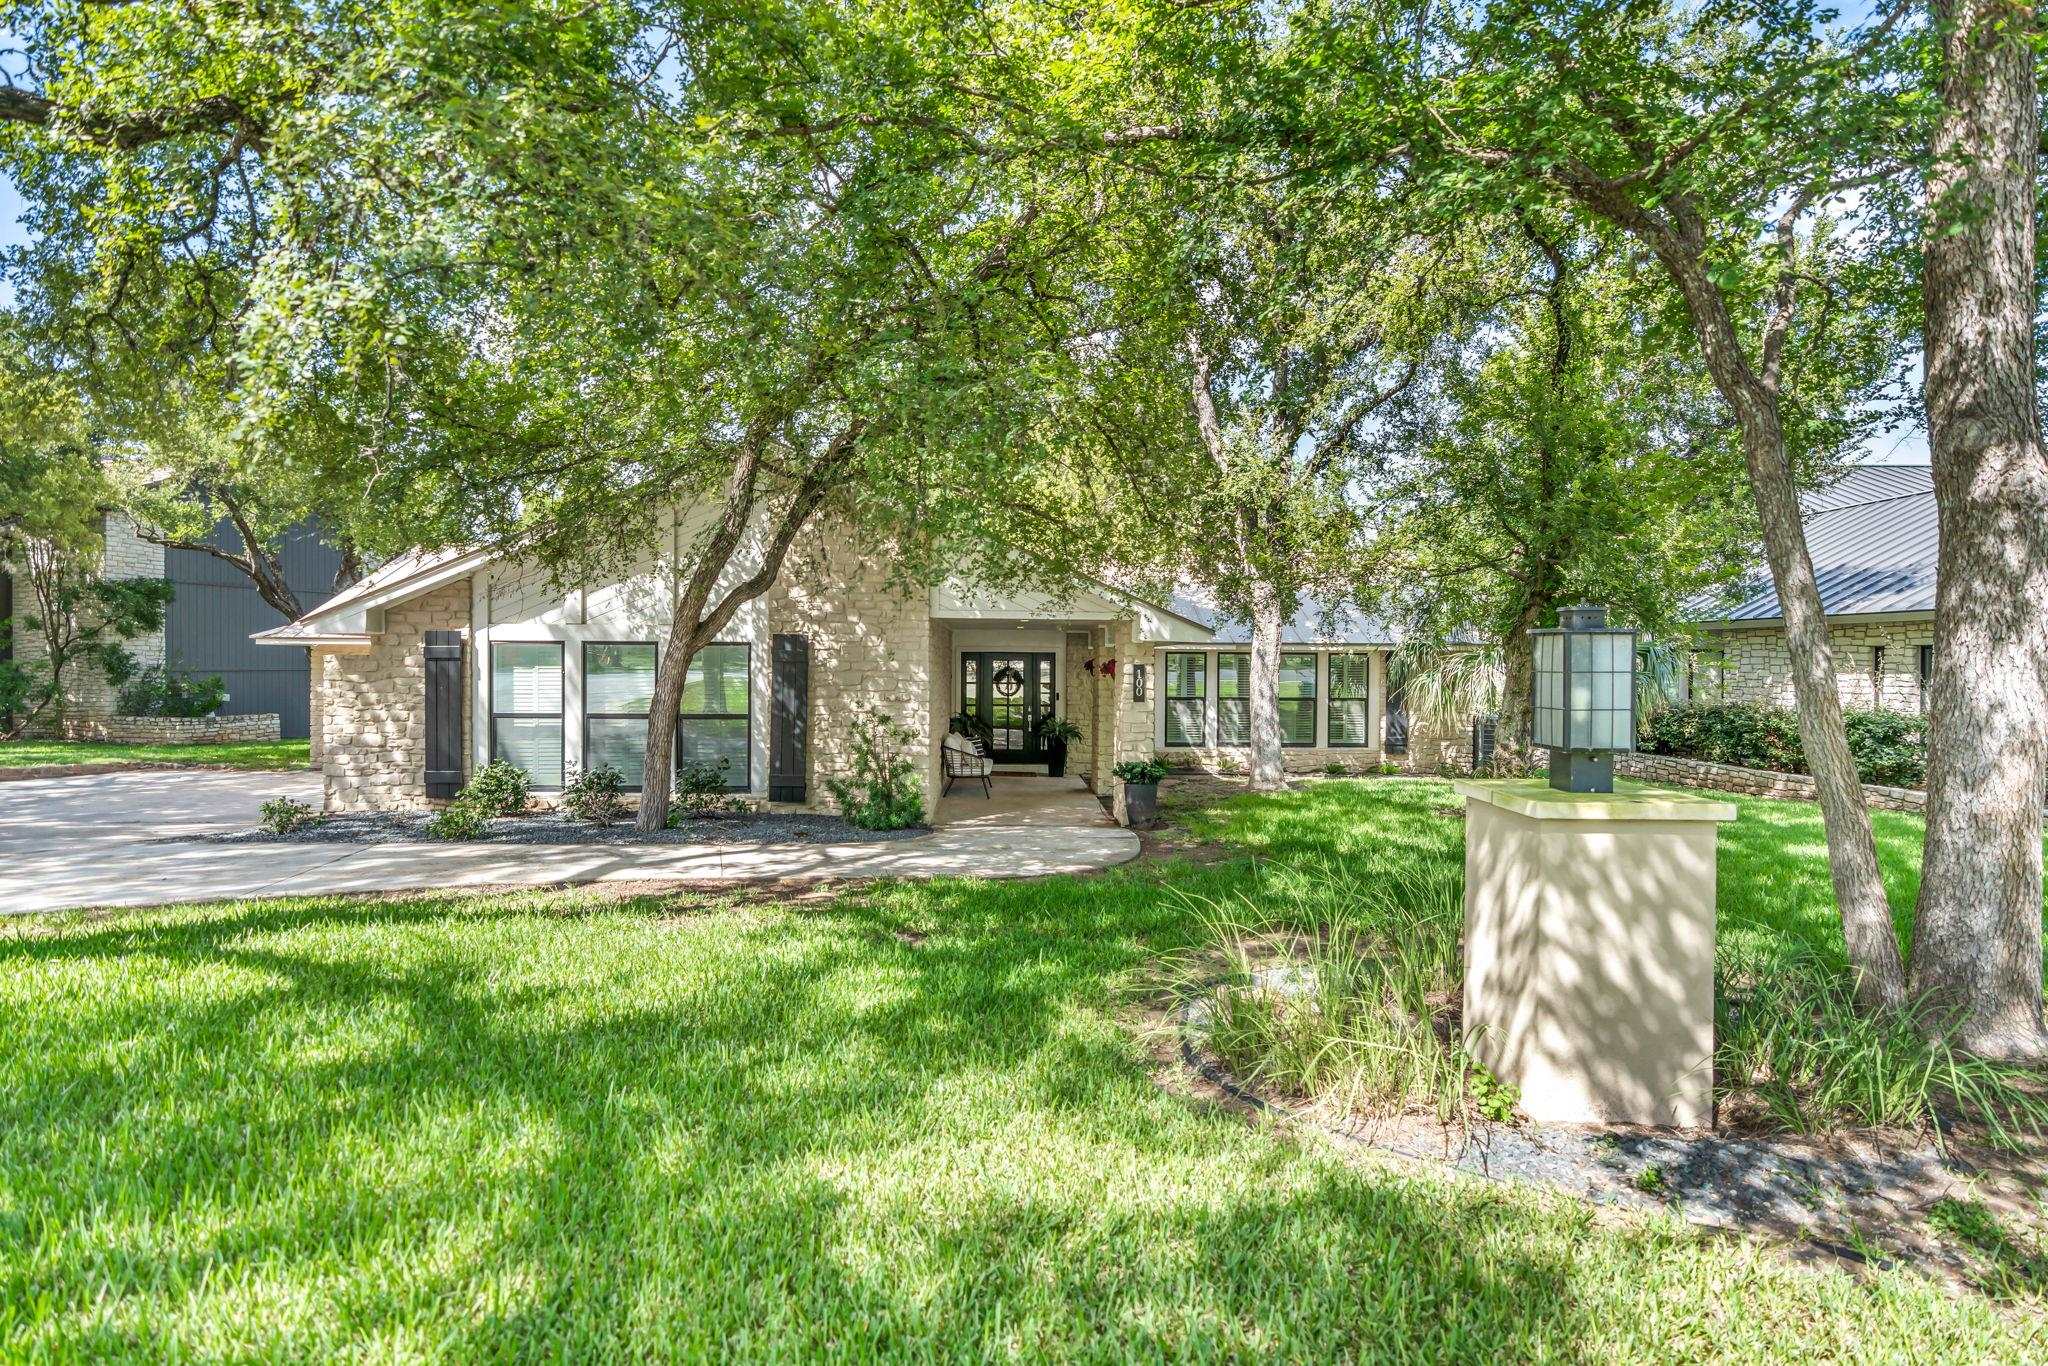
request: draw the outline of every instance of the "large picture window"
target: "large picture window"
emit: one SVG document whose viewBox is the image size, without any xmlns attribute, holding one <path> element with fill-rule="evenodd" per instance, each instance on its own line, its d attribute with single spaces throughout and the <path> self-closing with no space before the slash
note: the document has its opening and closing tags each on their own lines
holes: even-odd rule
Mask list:
<svg viewBox="0 0 2048 1366">
<path fill-rule="evenodd" d="M 628 790 L 641 790 L 644 785 L 644 758 L 648 717 L 655 688 L 657 647 L 651 642 L 588 643 L 583 646 L 585 731 L 584 762 L 587 771 L 607 765 L 620 772 Z"/>
<path fill-rule="evenodd" d="M 1283 653 L 1280 657 L 1278 688 L 1278 713 L 1283 746 L 1293 747 L 1313 746 L 1315 739 L 1315 715 L 1317 691 L 1317 672 L 1316 655 L 1312 653 Z"/>
<path fill-rule="evenodd" d="M 504 760 L 525 770 L 534 789 L 561 789 L 564 779 L 564 649 L 560 642 L 494 643 L 491 647 L 491 752 L 493 760 Z"/>
<path fill-rule="evenodd" d="M 1247 747 L 1250 741 L 1249 699 L 1250 695 L 1250 657 L 1247 652 L 1217 654 L 1217 745 L 1227 747 Z"/>
<path fill-rule="evenodd" d="M 1366 653 L 1332 653 L 1329 657 L 1328 745 L 1332 747 L 1365 747 L 1371 743 L 1370 722 L 1370 655 Z"/>
<path fill-rule="evenodd" d="M 1206 737 L 1207 656 L 1199 653 L 1167 653 L 1165 657 L 1165 687 L 1164 742 L 1169 747 L 1191 747 L 1203 745 Z"/>
<path fill-rule="evenodd" d="M 678 764 L 722 767 L 728 791 L 751 790 L 751 724 L 750 647 L 745 644 L 713 644 L 702 647 L 690 660 L 680 710 L 677 748 Z"/>
</svg>

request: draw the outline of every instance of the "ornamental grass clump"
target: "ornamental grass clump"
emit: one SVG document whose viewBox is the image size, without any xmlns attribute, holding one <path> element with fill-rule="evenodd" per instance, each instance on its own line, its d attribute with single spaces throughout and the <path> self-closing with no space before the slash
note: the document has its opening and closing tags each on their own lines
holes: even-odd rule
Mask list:
<svg viewBox="0 0 2048 1366">
<path fill-rule="evenodd" d="M 1961 1053 L 1925 1007 L 1873 1013 L 1858 1009 L 1850 980 L 1838 968 L 1807 958 L 1788 961 L 1740 988 L 1723 982 L 1717 991 L 1716 1078 L 1724 1112 L 1752 1100 L 1775 1126 L 1807 1135 L 1848 1126 L 1924 1132 L 1940 1142 L 1957 1126 L 1995 1147 L 2012 1149 L 2040 1141 L 2048 1124 L 2048 1091 L 2038 1073 Z"/>
<path fill-rule="evenodd" d="M 1234 1072 L 1255 1084 L 1350 1111 L 1389 1113 L 1428 1106 L 1447 1118 L 1472 1105 L 1471 1069 L 1460 1048 L 1449 1042 L 1460 974 L 1462 875 L 1456 867 L 1412 867 L 1400 873 L 1333 858 L 1261 865 L 1255 887 L 1219 898 L 1177 893 L 1200 923 L 1206 950 L 1179 958 L 1177 975 L 1188 997 L 1207 996 L 1209 1045 Z"/>
</svg>

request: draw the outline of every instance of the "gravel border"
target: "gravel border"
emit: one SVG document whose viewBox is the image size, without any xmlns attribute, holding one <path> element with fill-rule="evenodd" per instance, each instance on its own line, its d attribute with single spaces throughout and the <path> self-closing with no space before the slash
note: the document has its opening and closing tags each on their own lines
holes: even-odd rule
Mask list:
<svg viewBox="0 0 2048 1366">
<path fill-rule="evenodd" d="M 633 828 L 630 818 L 606 828 L 577 823 L 556 810 L 533 815 L 492 818 L 479 838 L 459 843 L 524 846 L 608 846 L 785 843 L 845 844 L 899 841 L 932 833 L 927 825 L 892 831 L 862 830 L 836 815 L 775 812 L 725 814 L 688 818 L 674 828 L 644 834 Z M 199 842 L 227 845 L 274 844 L 378 845 L 434 840 L 428 832 L 429 813 L 354 813 L 329 816 L 289 834 L 279 835 L 257 828 L 197 836 Z"/>
<path fill-rule="evenodd" d="M 1912 1265 L 1966 1287 L 1971 1270 L 1955 1249 L 1930 1235 L 1921 1222 L 1928 1208 L 1943 1197 L 1988 1198 L 2011 1214 L 2030 1205 L 2047 1175 L 2040 1158 L 1891 1142 L 1878 1135 L 1847 1135 L 1832 1139 L 1727 1135 L 1697 1131 L 1484 1121 L 1446 1125 L 1429 1116 L 1404 1115 L 1378 1119 L 1331 1115 L 1308 1103 L 1285 1098 L 1237 1075 L 1207 1044 L 1211 996 L 1203 995 L 1172 1010 L 1181 1064 L 1228 1099 L 1272 1121 L 1316 1133 L 1342 1148 L 1382 1154 L 1507 1184 L 1550 1188 L 1603 1207 L 1667 1211 L 1696 1226 L 1771 1237 L 1798 1253 L 1858 1265 Z"/>
</svg>

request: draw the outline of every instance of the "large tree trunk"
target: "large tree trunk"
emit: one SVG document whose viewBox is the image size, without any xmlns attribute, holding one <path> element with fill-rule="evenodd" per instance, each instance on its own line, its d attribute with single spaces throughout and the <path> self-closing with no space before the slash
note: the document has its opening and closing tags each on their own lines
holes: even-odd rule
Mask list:
<svg viewBox="0 0 2048 1366">
<path fill-rule="evenodd" d="M 709 606 L 716 583 L 725 573 L 763 501 L 756 494 L 762 451 L 774 427 L 761 420 L 736 460 L 726 486 L 720 517 L 705 536 L 687 579 L 678 585 L 668 636 L 669 646 L 658 667 L 643 758 L 645 775 L 636 824 L 642 832 L 664 829 L 668 816 L 675 737 L 689 663 L 701 646 L 714 641 L 741 606 L 773 587 L 797 535 L 807 526 L 849 467 L 851 455 L 868 426 L 864 419 L 854 419 L 843 427 L 786 498 L 765 541 L 759 567 Z"/>
<path fill-rule="evenodd" d="M 1878 865 L 1871 824 L 1847 741 L 1834 664 L 1817 583 L 1804 536 L 1798 492 L 1791 473 L 1775 392 L 1749 363 L 1724 296 L 1706 272 L 1704 227 L 1681 203 L 1670 220 L 1653 220 L 1624 196 L 1580 187 L 1586 203 L 1634 232 L 1651 248 L 1684 297 L 1709 373 L 1737 419 L 1774 585 L 1781 605 L 1803 749 L 1816 786 L 1827 838 L 1830 870 L 1859 1001 L 1868 1009 L 1896 1007 L 1905 1001 L 1904 965 Z M 1783 325 L 1789 325 L 1788 299 L 1780 312 Z"/>
<path fill-rule="evenodd" d="M 1533 599 L 1526 601 L 1501 644 L 1503 669 L 1501 702 L 1495 738 L 1495 766 L 1502 771 L 1521 771 L 1532 765 L 1533 643 L 1529 633 L 1547 618 L 1553 604 Z"/>
<path fill-rule="evenodd" d="M 2048 761 L 2048 474 L 2034 384 L 2036 161 L 2039 135 L 2033 55 L 2034 10 L 2008 0 L 1935 0 L 1932 16 L 1944 33 L 1945 64 L 1925 260 L 1926 398 L 1940 531 L 1925 856 L 1912 955 L 1912 990 L 1947 1008 L 1940 1019 L 1958 1019 L 1961 1044 L 1980 1054 L 2031 1061 L 2048 1057 L 2042 1014 L 2042 816 Z"/>
<path fill-rule="evenodd" d="M 1278 708 L 1279 659 L 1283 619 L 1279 596 L 1269 584 L 1255 582 L 1251 594 L 1251 644 L 1248 712 L 1250 729 L 1250 788 L 1255 791 L 1274 791 L 1285 786 L 1284 763 Z"/>
</svg>

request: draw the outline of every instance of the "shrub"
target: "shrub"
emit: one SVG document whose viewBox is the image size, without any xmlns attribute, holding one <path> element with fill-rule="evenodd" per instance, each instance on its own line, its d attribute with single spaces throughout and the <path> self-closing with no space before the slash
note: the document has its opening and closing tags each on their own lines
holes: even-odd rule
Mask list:
<svg viewBox="0 0 2048 1366">
<path fill-rule="evenodd" d="M 608 764 L 601 764 L 578 774 L 563 790 L 562 805 L 574 819 L 600 827 L 607 827 L 617 822 L 623 813 L 623 777 L 616 768 Z"/>
<path fill-rule="evenodd" d="M 162 666 L 153 664 L 139 670 L 119 691 L 117 706 L 121 715 L 196 718 L 212 715 L 229 700 L 229 695 L 222 679 L 217 675 L 195 680 L 170 673 Z"/>
<path fill-rule="evenodd" d="M 1672 755 L 1731 765 L 1797 773 L 1806 771 L 1795 715 L 1785 709 L 1750 703 L 1713 703 L 1670 707 L 1643 718 L 1639 746 L 1646 752 Z"/>
<path fill-rule="evenodd" d="M 1169 767 L 1156 759 L 1123 761 L 1115 765 L 1112 770 L 1114 776 L 1128 784 L 1148 785 L 1158 783 L 1168 775 Z"/>
<path fill-rule="evenodd" d="M 428 834 L 433 838 L 452 841 L 476 840 L 484 833 L 491 814 L 468 796 L 458 798 L 436 814 L 427 827 Z"/>
<path fill-rule="evenodd" d="M 1640 745 L 1643 751 L 1781 772 L 1806 773 L 1807 767 L 1794 711 L 1752 703 L 1717 703 L 1674 706 L 1643 717 Z M 1861 781 L 1912 788 L 1925 782 L 1926 723 L 1923 717 L 1884 711 L 1849 711 L 1844 713 L 1849 745 Z"/>
<path fill-rule="evenodd" d="M 474 773 L 461 792 L 459 800 L 473 802 L 485 815 L 512 815 L 523 811 L 528 803 L 530 791 L 530 777 L 524 770 L 507 761 L 493 761 Z"/>
<path fill-rule="evenodd" d="M 287 835 L 299 829 L 316 824 L 322 819 L 309 804 L 289 798 L 277 798 L 263 803 L 260 808 L 261 825 L 275 835 Z"/>
<path fill-rule="evenodd" d="M 1848 743 L 1859 775 L 1863 782 L 1899 787 L 1923 787 L 1926 773 L 1927 718 L 1881 710 L 1877 711 L 1851 711 L 1845 714 Z"/>
<path fill-rule="evenodd" d="M 728 761 L 721 759 L 714 763 L 691 763 L 682 765 L 676 775 L 668 819 L 669 828 L 674 828 L 685 818 L 704 817 L 743 809 L 745 803 L 728 790 Z"/>
<path fill-rule="evenodd" d="M 852 770 L 849 778 L 828 778 L 826 785 L 850 825 L 869 830 L 895 830 L 917 825 L 924 817 L 922 790 L 915 762 L 909 757 L 908 748 L 915 735 L 908 729 L 870 710 L 859 715 L 852 728 Z"/>
</svg>

